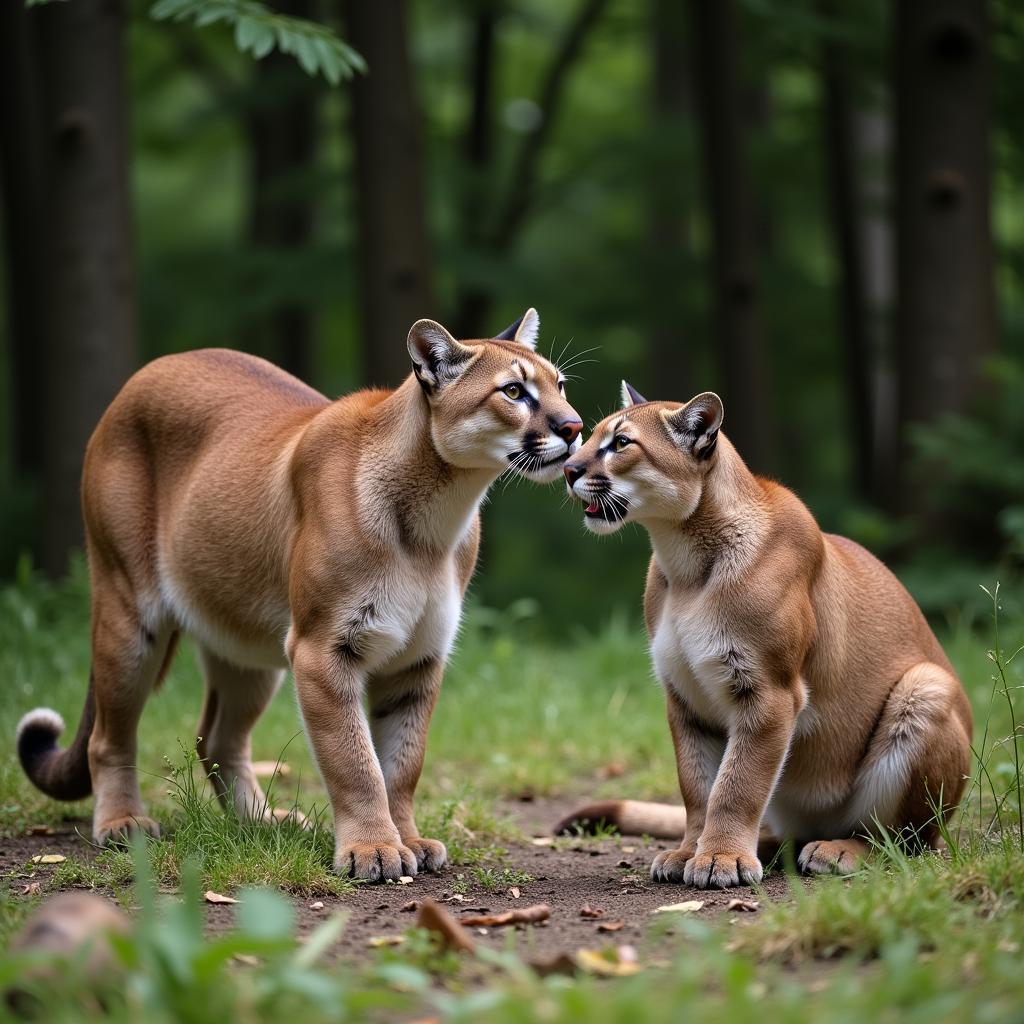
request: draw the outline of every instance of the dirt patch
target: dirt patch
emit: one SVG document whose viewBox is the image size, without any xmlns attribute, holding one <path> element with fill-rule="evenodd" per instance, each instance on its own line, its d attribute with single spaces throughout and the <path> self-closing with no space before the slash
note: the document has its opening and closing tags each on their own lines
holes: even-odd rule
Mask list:
<svg viewBox="0 0 1024 1024">
<path fill-rule="evenodd" d="M 489 888 L 482 884 L 471 869 L 455 866 L 435 875 L 417 876 L 412 883 L 363 886 L 344 898 L 294 899 L 299 935 L 305 935 L 339 909 L 350 915 L 336 955 L 359 962 L 372 955 L 371 939 L 398 935 L 413 925 L 415 914 L 407 905 L 428 897 L 444 905 L 456 918 L 505 911 L 540 903 L 551 906 L 551 919 L 542 925 L 511 928 L 471 929 L 477 943 L 501 950 L 511 942 L 524 958 L 542 960 L 579 949 L 628 944 L 642 949 L 656 907 L 691 900 L 703 901 L 696 918 L 724 914 L 731 899 L 742 898 L 776 901 L 789 900 L 790 882 L 781 872 L 767 876 L 761 897 L 748 888 L 726 891 L 704 891 L 677 885 L 656 885 L 650 882 L 647 869 L 656 853 L 673 845 L 667 841 L 644 842 L 631 836 L 597 841 L 560 841 L 554 846 L 526 842 L 509 844 L 508 865 L 534 879 L 516 882 L 517 899 L 511 883 Z M 70 822 L 55 829 L 55 835 L 30 835 L 0 840 L 0 868 L 10 893 L 17 898 L 31 881 L 40 881 L 42 894 L 53 891 L 46 883 L 54 868 L 29 863 L 36 854 L 59 853 L 80 858 L 95 857 L 96 850 L 81 837 L 88 823 Z M 498 813 L 514 819 L 527 835 L 544 835 L 572 801 L 560 799 L 501 805 Z M 204 905 L 209 930 L 214 934 L 231 928 L 234 915 L 231 906 Z M 585 906 L 600 912 L 598 917 L 580 915 Z M 600 930 L 610 922 L 623 924 L 613 931 Z"/>
</svg>

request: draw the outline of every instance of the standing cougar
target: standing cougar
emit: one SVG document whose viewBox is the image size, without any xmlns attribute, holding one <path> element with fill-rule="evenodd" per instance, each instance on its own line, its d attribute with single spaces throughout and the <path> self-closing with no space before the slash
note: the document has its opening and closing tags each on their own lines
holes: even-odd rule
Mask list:
<svg viewBox="0 0 1024 1024">
<path fill-rule="evenodd" d="M 679 849 L 657 855 L 650 872 L 655 880 L 714 888 L 754 883 L 763 877 L 757 842 L 763 822 L 775 840 L 792 839 L 802 845 L 797 862 L 808 873 L 851 872 L 869 848 L 865 837 L 883 826 L 914 846 L 937 842 L 939 815 L 947 817 L 959 802 L 969 766 L 972 719 L 969 702 L 950 664 L 913 599 L 878 559 L 847 538 L 822 533 L 809 512 L 792 491 L 751 473 L 720 429 L 724 409 L 718 396 L 706 392 L 686 403 L 648 402 L 623 382 L 623 410 L 603 420 L 564 471 L 571 493 L 586 504 L 585 523 L 594 533 L 610 533 L 632 520 L 648 529 L 653 548 L 645 594 L 645 616 L 656 674 L 664 687 L 684 809 L 613 800 L 579 809 L 559 827 L 602 819 L 627 831 L 683 838 Z"/>
<path fill-rule="evenodd" d="M 136 729 L 146 699 L 168 670 L 180 631 L 195 637 L 208 686 L 197 743 L 222 801 L 245 817 L 274 817 L 254 776 L 250 755 L 250 732 L 291 665 L 306 729 L 331 800 L 336 832 L 335 867 L 360 879 L 383 880 L 441 867 L 447 856 L 443 843 L 420 837 L 413 815 L 413 795 L 421 770 L 428 726 L 479 549 L 478 508 L 490 484 L 504 471 L 551 482 L 580 443 L 581 420 L 565 398 L 564 376 L 534 351 L 540 319 L 532 309 L 496 339 L 459 342 L 433 320 L 413 324 L 407 343 L 414 371 L 398 389 L 361 391 L 333 402 L 264 360 L 230 350 L 204 350 L 157 359 L 130 379 L 100 421 L 86 451 L 82 493 L 92 597 L 92 666 L 85 708 L 73 743 L 63 752 L 55 746 L 64 724 L 56 713 L 42 708 L 23 717 L 16 734 L 21 764 L 35 785 L 54 798 L 72 800 L 95 793 L 93 835 L 100 843 L 137 828 L 156 835 L 159 827 L 143 811 L 137 779 Z"/>
</svg>

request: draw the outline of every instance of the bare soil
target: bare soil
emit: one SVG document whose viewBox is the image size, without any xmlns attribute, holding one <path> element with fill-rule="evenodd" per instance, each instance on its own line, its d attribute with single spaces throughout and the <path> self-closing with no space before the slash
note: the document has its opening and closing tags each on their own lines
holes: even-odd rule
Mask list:
<svg viewBox="0 0 1024 1024">
<path fill-rule="evenodd" d="M 582 948 L 598 949 L 609 945 L 643 947 L 656 907 L 696 899 L 703 903 L 697 918 L 727 914 L 739 924 L 750 914 L 726 911 L 730 900 L 788 901 L 791 883 L 781 871 L 767 876 L 759 894 L 748 888 L 720 891 L 651 883 L 647 870 L 656 852 L 674 845 L 667 841 L 643 842 L 633 836 L 602 840 L 559 841 L 558 846 L 510 843 L 507 864 L 534 877 L 532 881 L 518 883 L 518 899 L 509 885 L 488 889 L 480 884 L 471 870 L 454 865 L 435 875 L 421 875 L 408 884 L 365 885 L 343 898 L 323 898 L 323 907 L 312 908 L 316 900 L 293 898 L 300 936 L 310 932 L 329 915 L 341 909 L 350 915 L 335 955 L 360 962 L 371 954 L 371 939 L 398 935 L 414 924 L 415 913 L 410 904 L 428 897 L 442 904 L 455 918 L 507 911 L 541 903 L 551 906 L 551 918 L 543 924 L 508 928 L 473 928 L 471 933 L 478 944 L 505 949 L 513 932 L 515 949 L 527 960 L 542 962 Z M 39 882 L 42 895 L 56 891 L 46 883 L 54 868 L 30 863 L 33 855 L 56 852 L 87 858 L 96 854 L 87 840 L 88 821 L 68 820 L 51 835 L 29 835 L 0 839 L 0 877 L 14 898 L 32 899 L 38 894 L 23 892 L 32 882 Z M 545 799 L 499 806 L 498 813 L 514 819 L 528 836 L 545 836 L 573 801 L 565 798 L 555 801 Z M 232 906 L 204 905 L 210 933 L 230 929 L 233 918 Z M 584 906 L 602 913 L 596 918 L 581 915 Z M 620 922 L 622 928 L 603 932 L 600 926 Z M 100 892 L 104 897 L 114 900 L 113 892 Z"/>
</svg>

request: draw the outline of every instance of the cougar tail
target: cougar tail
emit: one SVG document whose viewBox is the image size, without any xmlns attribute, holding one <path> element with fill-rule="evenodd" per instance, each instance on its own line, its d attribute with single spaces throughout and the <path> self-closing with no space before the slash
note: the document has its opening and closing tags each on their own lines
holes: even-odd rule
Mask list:
<svg viewBox="0 0 1024 1024">
<path fill-rule="evenodd" d="M 17 725 L 16 744 L 21 764 L 30 781 L 45 794 L 55 799 L 69 801 L 85 798 L 92 793 L 91 777 L 88 763 L 88 743 L 95 718 L 95 701 L 91 679 L 87 696 L 76 734 L 70 746 L 62 750 L 56 744 L 65 727 L 63 719 L 57 712 L 47 708 L 38 708 L 26 714 Z"/>
<path fill-rule="evenodd" d="M 580 807 L 564 818 L 554 829 L 554 834 L 593 833 L 603 826 L 617 828 L 620 833 L 627 835 L 649 835 L 655 838 L 681 840 L 686 828 L 686 812 L 683 806 L 630 800 L 609 800 L 596 802 Z"/>
</svg>

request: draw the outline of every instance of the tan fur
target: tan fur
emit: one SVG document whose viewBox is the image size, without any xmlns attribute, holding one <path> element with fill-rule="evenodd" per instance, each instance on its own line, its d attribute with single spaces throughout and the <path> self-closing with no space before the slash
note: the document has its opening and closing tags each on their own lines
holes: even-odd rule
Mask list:
<svg viewBox="0 0 1024 1024">
<path fill-rule="evenodd" d="M 504 471 L 550 481 L 579 444 L 579 417 L 565 399 L 563 379 L 553 365 L 533 352 L 537 315 L 532 310 L 509 339 L 459 343 L 434 321 L 419 321 L 407 341 L 415 372 L 395 391 L 363 391 L 332 402 L 265 361 L 233 351 L 205 350 L 155 360 L 132 378 L 105 413 L 86 451 L 82 498 L 92 585 L 92 653 L 90 700 L 78 736 L 84 736 L 95 799 L 95 840 L 102 842 L 136 827 L 156 833 L 156 823 L 144 815 L 136 775 L 136 727 L 147 697 L 167 667 L 174 638 L 186 631 L 196 639 L 209 690 L 199 726 L 199 754 L 210 767 L 220 799 L 244 817 L 274 817 L 251 768 L 249 734 L 290 666 L 293 671 L 305 726 L 331 799 L 336 829 L 336 867 L 364 879 L 391 879 L 444 864 L 446 851 L 440 842 L 420 837 L 412 812 L 427 731 L 479 546 L 478 507 L 489 485 Z M 52 745 L 59 724 L 45 712 L 31 712 L 19 730 L 19 751 L 33 781 L 54 795 L 80 795 L 86 770 L 84 739 L 62 754 Z"/>
<path fill-rule="evenodd" d="M 763 822 L 775 836 L 803 843 L 798 862 L 807 872 L 851 871 L 868 848 L 864 840 L 882 825 L 912 846 L 936 842 L 939 820 L 956 808 L 969 767 L 970 707 L 954 671 L 911 596 L 881 563 L 852 540 L 822 533 L 797 496 L 772 481 L 753 476 L 720 430 L 722 406 L 709 392 L 688 403 L 646 402 L 624 388 L 626 408 L 603 421 L 564 469 L 573 494 L 588 504 L 587 525 L 603 534 L 634 520 L 647 528 L 654 548 L 645 593 L 645 614 L 655 668 L 664 688 L 686 818 L 642 815 L 631 800 L 601 804 L 609 823 L 661 834 L 673 822 L 684 835 L 679 849 L 658 855 L 651 869 L 654 879 L 723 887 L 758 881 L 763 871 L 756 852 Z M 593 807 L 576 813 L 592 819 Z"/>
</svg>

